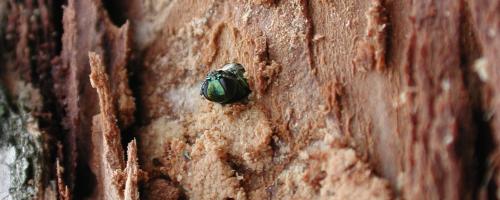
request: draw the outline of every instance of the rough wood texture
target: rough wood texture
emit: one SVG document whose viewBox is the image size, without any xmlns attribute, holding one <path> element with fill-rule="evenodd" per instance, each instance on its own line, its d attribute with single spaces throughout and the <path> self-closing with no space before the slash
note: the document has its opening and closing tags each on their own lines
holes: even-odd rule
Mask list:
<svg viewBox="0 0 500 200">
<path fill-rule="evenodd" d="M 346 194 L 358 194 L 364 198 L 373 198 L 377 193 L 380 198 L 391 199 L 392 193 L 387 182 L 374 176 L 368 167 L 361 167 L 351 176 L 342 177 L 345 182 L 330 182 L 337 174 L 327 168 L 363 162 L 360 157 L 352 156 L 352 160 L 334 159 L 330 161 L 327 157 L 299 159 L 299 155 L 320 151 L 319 155 L 328 155 L 329 148 L 317 149 L 317 145 L 321 144 L 327 147 L 349 135 L 349 127 L 342 127 L 350 119 L 342 119 L 345 111 L 351 116 L 360 111 L 342 110 L 343 105 L 352 101 L 339 99 L 346 87 L 356 80 L 365 81 L 367 71 L 374 69 L 384 70 L 385 34 L 385 15 L 380 1 L 342 3 L 295 1 L 282 1 L 278 3 L 266 4 L 239 1 L 235 2 L 197 1 L 172 2 L 149 7 L 148 1 L 132 5 L 135 13 L 144 13 L 140 18 L 132 19 L 132 23 L 138 26 L 155 25 L 157 21 L 145 21 L 160 12 L 166 17 L 154 19 L 166 25 L 156 33 L 156 43 L 142 39 L 157 32 L 138 32 L 134 36 L 137 46 L 149 46 L 144 53 L 143 66 L 140 70 L 141 117 L 147 125 L 140 132 L 139 149 L 143 166 L 154 176 L 162 177 L 167 176 L 176 184 L 185 189 L 187 196 L 195 198 L 247 198 L 251 199 L 274 198 L 290 198 L 335 197 L 335 193 L 323 192 L 341 186 Z M 252 92 L 249 103 L 225 106 L 214 104 L 197 97 L 200 81 L 209 70 L 218 68 L 227 62 L 239 62 L 245 66 Z M 353 95 L 356 99 L 369 97 L 373 88 L 366 87 L 365 83 L 347 91 L 359 89 L 368 92 L 362 96 Z M 369 135 L 371 123 L 355 124 L 365 129 L 356 136 Z M 320 167 L 308 169 L 313 161 L 319 166 L 329 164 L 322 172 L 314 171 Z M 377 187 L 366 187 L 362 184 L 348 184 L 360 179 L 367 184 L 376 183 Z M 362 51 L 357 50 L 358 43 L 354 38 L 364 38 L 358 46 L 368 48 Z M 351 102 L 350 108 L 361 107 L 362 103 Z M 355 56 L 359 58 L 357 68 L 352 65 Z M 359 148 L 372 149 L 369 145 L 359 144 Z M 339 151 L 341 158 L 351 151 Z M 211 177 L 212 183 L 199 177 Z M 371 101 L 385 101 L 371 97 Z M 306 175 L 312 180 L 302 181 Z M 359 51 L 367 55 L 356 56 Z M 325 137 L 335 138 L 325 142 Z M 191 159 L 183 158 L 186 153 Z"/>
<path fill-rule="evenodd" d="M 89 56 L 91 71 L 90 78 L 91 86 L 97 90 L 99 103 L 100 113 L 93 117 L 92 132 L 92 145 L 94 153 L 90 158 L 91 165 L 90 167 L 96 177 L 96 184 L 94 194 L 89 198 L 96 199 L 108 199 L 112 200 L 119 199 L 138 199 L 138 188 L 137 184 L 138 174 L 138 170 L 136 154 L 136 146 L 134 141 L 129 145 L 127 165 L 125 169 L 124 152 L 121 143 L 120 129 L 117 124 L 117 111 L 114 106 L 115 98 L 110 87 L 111 83 L 105 70 L 106 69 L 100 56 L 92 51 Z"/>
<path fill-rule="evenodd" d="M 145 125 L 138 133 L 141 164 L 155 177 L 171 177 L 169 181 L 184 188 L 188 197 L 201 197 L 212 194 L 253 199 L 294 197 L 311 198 L 336 184 L 342 185 L 346 191 L 371 191 L 363 186 L 336 182 L 328 184 L 326 177 L 336 176 L 330 171 L 310 172 L 303 168 L 296 168 L 292 176 L 306 180 L 283 185 L 280 181 L 300 159 L 300 153 L 310 155 L 316 144 L 324 142 L 324 137 L 333 137 L 333 143 L 346 142 L 349 148 L 357 149 L 359 162 L 367 161 L 390 183 L 392 190 L 377 188 L 383 198 L 391 198 L 391 193 L 409 199 L 468 199 L 478 195 L 480 182 L 484 179 L 485 171 L 480 170 L 477 157 L 490 152 L 478 152 L 476 137 L 481 128 L 474 114 L 481 111 L 474 107 L 477 93 L 465 73 L 475 73 L 471 64 L 464 61 L 479 51 L 473 31 L 486 32 L 466 23 L 469 11 L 474 15 L 474 5 L 469 8 L 464 1 L 354 1 L 348 2 L 298 1 L 130 1 L 128 9 L 134 31 L 134 41 L 138 51 L 144 49 L 139 75 L 140 85 L 137 89 L 141 103 L 140 115 Z M 239 62 L 245 66 L 252 91 L 249 104 L 221 106 L 196 97 L 200 81 L 208 71 L 218 68 L 228 62 Z M 227 182 L 215 181 L 220 187 L 201 181 L 194 177 L 212 177 L 215 170 Z M 209 166 L 220 166 L 206 171 L 198 165 L 210 159 Z M 346 161 L 337 158 L 329 166 L 344 165 Z M 316 162 L 330 163 L 327 155 Z M 495 14 L 488 14 L 488 20 L 499 19 Z M 309 158 L 304 162 L 310 165 L 316 161 Z M 365 182 L 377 182 L 378 178 L 372 177 Z M 488 9 L 493 13 L 497 4 Z M 479 23 L 492 25 L 496 21 Z M 234 169 L 234 174 L 223 172 Z M 308 192 L 303 192 L 308 188 L 316 188 Z M 346 179 L 359 179 L 355 176 Z"/>
<path fill-rule="evenodd" d="M 407 123 L 406 127 L 408 132 L 403 136 L 404 153 L 404 194 L 417 199 L 456 199 L 472 197 L 474 181 L 467 172 L 474 170 L 474 146 L 477 133 L 475 125 L 472 120 L 472 112 L 460 65 L 460 29 L 460 14 L 463 4 L 458 1 L 443 1 L 435 2 L 415 1 L 412 6 L 412 26 L 405 60 L 403 90 L 406 90 L 406 98 L 402 119 Z"/>
<path fill-rule="evenodd" d="M 46 0 L 35 1 L 31 0 L 23 0 L 19 1 L 0 1 L 0 86 L 1 100 L 0 123 L 2 128 L 0 135 L 2 147 L 0 155 L 2 167 L 0 177 L 0 199 L 22 198 L 51 199 L 56 199 L 56 188 L 49 182 L 55 179 L 55 165 L 53 161 L 57 155 L 52 155 L 56 148 L 52 145 L 58 134 L 50 126 L 56 124 L 53 110 L 50 111 L 52 79 L 46 77 L 50 75 L 51 59 L 56 56 L 56 43 L 52 19 L 53 15 L 52 10 L 53 2 Z"/>
<path fill-rule="evenodd" d="M 120 172 L 125 166 L 123 151 L 121 144 L 121 140 L 120 131 L 115 121 L 117 121 L 113 107 L 114 100 L 109 85 L 109 80 L 100 57 L 94 53 L 89 53 L 89 58 L 91 70 L 90 79 L 91 84 L 97 91 L 99 102 L 100 114 L 93 116 L 92 133 L 92 138 L 93 149 L 96 155 L 90 158 L 92 165 L 90 166 L 96 176 L 97 182 L 97 189 L 96 196 L 91 197 L 97 199 L 123 199 L 120 189 L 123 183 L 118 182 L 122 179 Z"/>
<path fill-rule="evenodd" d="M 97 158 L 94 149 L 103 148 L 98 144 L 94 144 L 91 138 L 93 118 L 99 111 L 97 92 L 91 87 L 89 80 L 90 68 L 88 57 L 88 51 L 95 51 L 103 55 L 103 61 L 106 66 L 105 70 L 109 75 L 109 81 L 110 93 L 113 97 L 112 108 L 120 126 L 126 129 L 133 121 L 133 115 L 135 108 L 135 103 L 128 85 L 128 77 L 126 66 L 128 61 L 129 43 L 129 29 L 127 23 L 120 28 L 113 25 L 109 20 L 99 1 L 78 1 L 70 0 L 64 10 L 63 23 L 62 50 L 60 58 L 60 65 L 56 66 L 53 71 L 55 93 L 60 104 L 64 109 L 63 127 L 67 130 L 64 143 L 65 155 L 65 172 L 66 180 L 71 189 L 84 196 L 93 191 L 96 179 L 95 175 L 101 168 L 92 168 L 93 164 L 90 158 Z M 75 187 L 74 182 L 86 182 L 89 186 Z M 119 145 L 121 140 L 117 138 Z"/>
<path fill-rule="evenodd" d="M 135 140 L 134 140 L 128 144 L 127 151 L 127 164 L 125 169 L 124 172 L 126 174 L 126 178 L 124 194 L 124 199 L 127 200 L 135 200 L 139 199 L 139 182 L 140 172 L 137 155 L 137 145 Z"/>
<path fill-rule="evenodd" d="M 500 77 L 500 14 L 499 10 L 500 8 L 500 1 L 469 0 L 468 2 L 472 13 L 473 23 L 478 40 L 481 47 L 482 57 L 475 62 L 475 68 L 480 76 L 481 80 L 485 82 L 490 93 L 483 95 L 487 101 L 486 106 L 486 117 L 490 122 L 495 145 L 493 152 L 487 163 L 488 167 L 487 172 L 492 177 L 487 177 L 487 179 L 483 181 L 483 187 L 488 188 L 490 192 L 488 197 L 492 197 L 500 198 L 500 194 L 496 188 L 492 191 L 491 190 L 492 185 L 488 183 L 490 178 L 496 180 L 496 186 L 500 185 L 500 149 L 498 145 L 500 142 L 500 117 L 496 114 L 500 112 L 500 87 L 499 83 Z"/>
<path fill-rule="evenodd" d="M 500 0 L 355 0 L 351 1 L 273 0 L 109 0 L 67 0 L 62 17 L 62 38 L 46 36 L 52 29 L 50 15 L 42 9 L 36 21 L 42 22 L 41 28 L 20 13 L 26 8 L 14 3 L 0 3 L 0 16 L 8 16 L 8 25 L 0 34 L 10 33 L 14 40 L 2 39 L 10 53 L 10 69 L 30 72 L 25 79 L 44 91 L 43 105 L 62 119 L 63 136 L 57 157 L 63 161 L 55 166 L 60 199 L 356 199 L 499 199 L 500 170 L 500 120 L 497 114 L 500 110 Z M 252 93 L 246 102 L 224 105 L 207 101 L 199 95 L 201 82 L 207 73 L 231 61 L 243 64 Z M 59 57 L 55 56 L 55 40 L 61 39 L 63 47 Z M 49 59 L 53 64 L 51 77 L 47 77 Z M 25 0 L 27 11 L 33 10 L 32 1 Z M 34 32 L 44 33 L 35 35 L 42 43 L 29 36 Z M 51 102 L 51 96 L 56 96 L 57 104 Z M 2 7 L 12 10 L 2 14 Z M 42 8 L 46 1 L 38 0 Z M 128 153 L 123 152 L 128 143 Z"/>
</svg>

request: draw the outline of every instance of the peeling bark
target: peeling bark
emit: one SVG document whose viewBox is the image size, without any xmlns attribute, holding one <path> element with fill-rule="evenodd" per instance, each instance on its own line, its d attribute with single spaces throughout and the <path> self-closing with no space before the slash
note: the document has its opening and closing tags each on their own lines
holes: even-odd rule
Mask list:
<svg viewBox="0 0 500 200">
<path fill-rule="evenodd" d="M 303 0 L 174 1 L 170 0 L 88 1 L 69 0 L 59 15 L 56 8 L 63 2 L 24 0 L 0 2 L 0 18 L 5 25 L 0 28 L 0 53 L 6 64 L 0 64 L 0 79 L 12 101 L 28 102 L 33 116 L 41 122 L 44 136 L 49 136 L 44 145 L 51 154 L 44 157 L 50 172 L 42 182 L 57 181 L 56 188 L 46 187 L 44 198 L 52 199 L 56 190 L 60 199 L 364 199 L 498 199 L 500 122 L 496 114 L 500 109 L 499 92 L 500 2 L 483 0 L 400 1 L 396 0 L 313 1 Z M 247 100 L 226 105 L 210 102 L 199 97 L 200 83 L 207 73 L 231 62 L 241 63 L 252 91 Z M 62 24 L 63 36 L 56 32 L 60 28 Z"/>
<path fill-rule="evenodd" d="M 129 55 L 129 30 L 127 22 L 120 28 L 116 27 L 110 22 L 104 9 L 99 1 L 76 1 L 70 0 L 64 10 L 63 23 L 64 33 L 62 37 L 62 48 L 60 65 L 53 68 L 53 76 L 56 81 L 54 87 L 59 103 L 64 109 L 63 126 L 67 131 L 64 144 L 65 154 L 66 180 L 72 190 L 77 189 L 81 195 L 92 195 L 88 192 L 93 190 L 92 182 L 100 168 L 91 168 L 92 164 L 90 160 L 99 156 L 93 153 L 93 149 L 99 146 L 91 141 L 91 128 L 93 124 L 93 118 L 99 111 L 97 92 L 92 88 L 88 78 L 90 71 L 88 56 L 88 51 L 95 51 L 103 54 L 103 61 L 106 65 L 105 71 L 109 74 L 110 95 L 114 96 L 111 109 L 115 112 L 120 128 L 127 128 L 134 120 L 135 103 L 128 85 L 128 75 L 126 67 Z M 74 181 L 88 182 L 89 186 L 75 188 Z"/>
<path fill-rule="evenodd" d="M 91 84 L 97 91 L 99 102 L 100 113 L 93 117 L 92 132 L 92 142 L 96 157 L 91 157 L 92 166 L 90 168 L 96 171 L 97 186 L 96 191 L 91 198 L 100 199 L 137 199 L 138 195 L 138 187 L 137 183 L 138 175 L 135 140 L 129 145 L 127 166 L 125 166 L 124 153 L 121 142 L 120 130 L 117 123 L 117 119 L 116 115 L 117 111 L 114 106 L 115 100 L 110 85 L 112 83 L 107 74 L 106 69 L 100 56 L 91 51 L 89 58 L 91 70 L 90 79 Z"/>
</svg>

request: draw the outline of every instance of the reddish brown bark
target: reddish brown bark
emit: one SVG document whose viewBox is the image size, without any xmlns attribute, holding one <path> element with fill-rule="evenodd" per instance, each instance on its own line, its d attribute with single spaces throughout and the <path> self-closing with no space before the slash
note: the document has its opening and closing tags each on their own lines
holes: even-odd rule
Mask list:
<svg viewBox="0 0 500 200">
<path fill-rule="evenodd" d="M 39 21 L 44 25 L 39 28 L 20 13 L 21 8 L 12 9 L 6 33 L 18 33 L 10 46 L 19 70 L 31 73 L 25 80 L 42 83 L 39 88 L 52 88 L 44 96 L 56 95 L 58 103 L 51 111 L 63 118 L 64 135 L 61 156 L 64 161 L 57 171 L 60 197 L 125 199 L 175 199 L 182 198 L 205 199 L 396 199 L 484 199 L 497 197 L 497 186 L 500 182 L 499 167 L 500 121 L 496 115 L 500 108 L 500 65 L 500 2 L 484 0 L 399 1 L 395 0 L 314 1 L 302 0 L 279 1 L 266 0 L 216 1 L 211 0 L 169 1 L 138 0 L 102 2 L 98 0 L 81 1 L 69 0 L 64 9 L 62 51 L 57 60 L 53 52 L 57 43 L 45 36 L 52 28 L 49 15 L 43 11 Z M 248 101 L 229 105 L 214 104 L 199 97 L 200 83 L 208 72 L 230 62 L 243 64 L 251 91 Z M 40 78 L 47 72 L 48 60 L 56 60 L 51 79 Z M 44 33 L 41 42 L 34 42 L 29 35 L 34 29 Z M 88 52 L 93 50 L 102 57 L 102 62 L 94 54 L 89 65 Z M 138 140 L 130 143 L 126 160 L 123 147 L 134 137 Z M 36 55 L 36 62 L 29 62 L 29 55 Z M 52 52 L 46 57 L 39 53 L 45 50 Z"/>
</svg>

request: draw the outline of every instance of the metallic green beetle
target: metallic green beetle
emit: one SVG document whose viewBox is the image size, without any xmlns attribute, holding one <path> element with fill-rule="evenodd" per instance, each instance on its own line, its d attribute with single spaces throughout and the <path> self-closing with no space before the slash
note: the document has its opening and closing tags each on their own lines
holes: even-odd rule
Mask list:
<svg viewBox="0 0 500 200">
<path fill-rule="evenodd" d="M 224 65 L 222 69 L 216 70 L 209 73 L 206 77 L 201 86 L 201 90 L 200 95 L 203 95 L 207 100 L 223 104 L 233 103 L 241 100 L 247 97 L 251 91 L 250 90 L 246 79 L 244 75 L 245 70 L 241 64 L 235 63 L 231 63 Z"/>
</svg>

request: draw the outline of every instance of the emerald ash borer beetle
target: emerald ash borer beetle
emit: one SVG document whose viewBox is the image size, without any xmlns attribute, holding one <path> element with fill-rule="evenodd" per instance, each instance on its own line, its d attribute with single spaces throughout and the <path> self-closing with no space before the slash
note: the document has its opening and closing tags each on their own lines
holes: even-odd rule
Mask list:
<svg viewBox="0 0 500 200">
<path fill-rule="evenodd" d="M 201 85 L 201 90 L 200 95 L 203 95 L 207 100 L 215 102 L 222 104 L 227 104 L 232 103 L 243 100 L 249 95 L 250 91 L 247 81 L 244 75 L 245 70 L 241 64 L 235 63 L 230 63 L 223 66 L 223 68 L 213 71 L 208 74 L 205 79 Z"/>
</svg>

